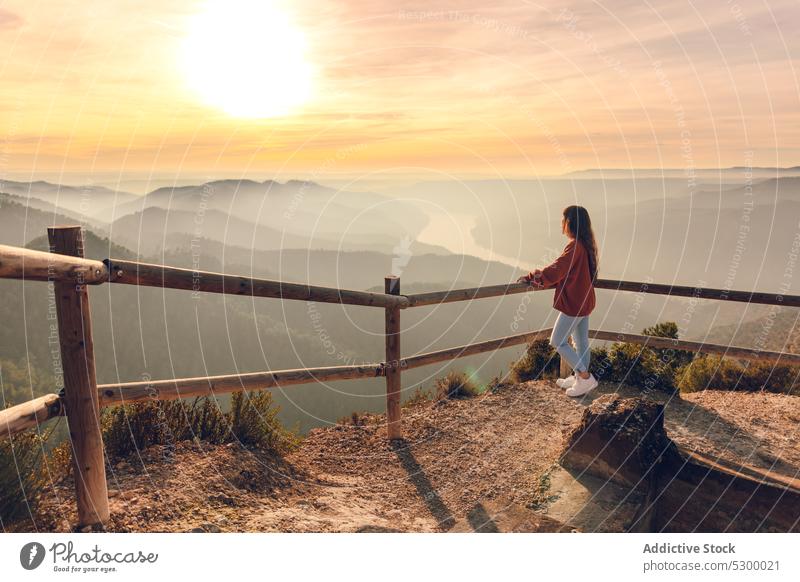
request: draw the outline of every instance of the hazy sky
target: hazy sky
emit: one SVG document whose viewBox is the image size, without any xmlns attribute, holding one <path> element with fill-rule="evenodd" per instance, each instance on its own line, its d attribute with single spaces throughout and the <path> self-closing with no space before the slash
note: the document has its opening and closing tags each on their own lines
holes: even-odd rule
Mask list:
<svg viewBox="0 0 800 582">
<path fill-rule="evenodd" d="M 610 0 L 595 2 L 462 1 L 432 2 L 293 0 L 265 9 L 243 1 L 215 3 L 187 0 L 74 2 L 0 1 L 0 177 L 22 173 L 109 173 L 288 176 L 420 174 L 429 176 L 517 176 L 553 174 L 594 167 L 647 167 L 786 166 L 800 164 L 800 3 L 796 0 L 771 0 L 767 2 Z"/>
</svg>

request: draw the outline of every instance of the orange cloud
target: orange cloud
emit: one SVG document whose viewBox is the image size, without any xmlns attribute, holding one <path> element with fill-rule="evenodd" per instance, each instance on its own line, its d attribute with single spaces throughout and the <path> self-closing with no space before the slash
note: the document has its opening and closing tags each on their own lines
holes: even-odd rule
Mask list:
<svg viewBox="0 0 800 582">
<path fill-rule="evenodd" d="M 701 166 L 741 165 L 744 150 L 754 150 L 757 165 L 796 165 L 800 138 L 800 85 L 796 69 L 800 40 L 790 26 L 800 19 L 800 7 L 795 0 L 772 0 L 760 5 L 671 1 L 652 6 L 629 0 L 537 6 L 512 1 L 428 3 L 319 0 L 281 4 L 304 34 L 319 77 L 312 99 L 293 116 L 271 119 L 235 119 L 201 103 L 185 86 L 176 56 L 188 22 L 204 3 L 184 0 L 87 4 L 73 1 L 46 8 L 13 0 L 0 13 L 0 28 L 7 46 L 0 70 L 0 140 L 4 153 L 2 171 L 40 171 L 64 168 L 89 172 L 98 171 L 250 171 L 307 175 L 355 144 L 367 146 L 338 160 L 331 172 L 351 174 L 414 167 L 454 173 L 480 171 L 525 175 L 600 166 L 681 167 L 687 163 L 684 140 L 691 140 L 692 163 Z"/>
</svg>

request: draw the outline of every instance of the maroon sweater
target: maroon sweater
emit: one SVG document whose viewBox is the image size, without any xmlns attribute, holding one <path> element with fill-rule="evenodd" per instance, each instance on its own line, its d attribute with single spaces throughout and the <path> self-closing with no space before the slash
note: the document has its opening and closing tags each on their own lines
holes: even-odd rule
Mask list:
<svg viewBox="0 0 800 582">
<path fill-rule="evenodd" d="M 562 253 L 553 263 L 542 269 L 538 279 L 545 289 L 555 288 L 553 307 L 559 311 L 570 316 L 585 316 L 590 314 L 595 306 L 595 293 L 589 267 L 588 254 L 583 244 L 572 238 L 565 247 Z M 530 272 L 525 278 L 529 281 L 534 280 L 534 274 Z"/>
</svg>

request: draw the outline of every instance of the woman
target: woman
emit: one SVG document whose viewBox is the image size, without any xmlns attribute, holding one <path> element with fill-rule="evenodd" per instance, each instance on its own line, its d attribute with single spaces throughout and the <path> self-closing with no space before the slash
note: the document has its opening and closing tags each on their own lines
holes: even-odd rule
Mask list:
<svg viewBox="0 0 800 582">
<path fill-rule="evenodd" d="M 598 256 L 597 247 L 588 212 L 584 207 L 572 205 L 563 210 L 562 231 L 569 239 L 561 255 L 550 265 L 542 269 L 538 269 L 517 280 L 544 289 L 555 288 L 553 307 L 560 312 L 551 335 L 550 342 L 564 360 L 568 362 L 574 371 L 573 375 L 556 381 L 557 385 L 566 389 L 566 395 L 573 397 L 582 396 L 597 386 L 597 381 L 589 371 L 590 356 L 588 332 L 589 326 L 589 315 L 595 307 L 594 281 L 597 275 Z M 573 337 L 578 352 L 568 343 L 569 335 Z"/>
</svg>

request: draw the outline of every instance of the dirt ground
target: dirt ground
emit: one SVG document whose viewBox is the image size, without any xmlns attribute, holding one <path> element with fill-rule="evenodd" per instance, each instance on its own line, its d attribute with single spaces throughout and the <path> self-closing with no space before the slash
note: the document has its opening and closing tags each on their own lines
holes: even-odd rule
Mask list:
<svg viewBox="0 0 800 582">
<path fill-rule="evenodd" d="M 235 445 L 215 446 L 198 443 L 180 443 L 170 460 L 158 446 L 115 466 L 108 474 L 111 514 L 108 531 L 166 532 L 205 531 L 353 532 L 358 531 L 449 531 L 477 502 L 531 505 L 535 500 L 541 475 L 557 461 L 562 445 L 563 432 L 579 420 L 585 406 L 602 394 L 616 392 L 623 396 L 642 395 L 635 389 L 604 384 L 582 399 L 570 399 L 550 380 L 506 386 L 474 398 L 436 403 L 424 402 L 404 409 L 404 441 L 389 445 L 382 415 L 364 417 L 364 426 L 342 425 L 311 431 L 299 449 L 282 459 Z M 708 391 L 676 397 L 653 392 L 649 396 L 665 403 L 667 433 L 678 445 L 735 468 L 757 468 L 780 480 L 800 479 L 800 398 L 778 394 Z M 12 531 L 70 531 L 76 521 L 73 484 L 69 477 L 47 489 L 35 515 L 12 526 Z"/>
</svg>

